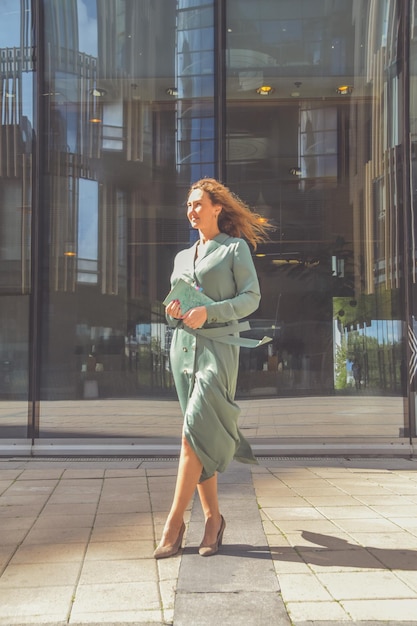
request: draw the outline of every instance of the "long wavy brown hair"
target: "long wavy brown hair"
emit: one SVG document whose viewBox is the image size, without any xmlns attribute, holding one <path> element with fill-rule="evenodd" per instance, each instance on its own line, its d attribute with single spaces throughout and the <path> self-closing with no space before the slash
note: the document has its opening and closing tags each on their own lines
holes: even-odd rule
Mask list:
<svg viewBox="0 0 417 626">
<path fill-rule="evenodd" d="M 256 249 L 258 243 L 265 241 L 268 237 L 268 232 L 272 227 L 267 220 L 257 213 L 253 212 L 245 202 L 244 202 L 226 186 L 215 179 L 209 178 L 204 178 L 192 184 L 189 190 L 188 195 L 195 189 L 199 189 L 207 193 L 212 203 L 223 206 L 218 218 L 218 224 L 219 230 L 233 237 L 243 237 Z"/>
</svg>

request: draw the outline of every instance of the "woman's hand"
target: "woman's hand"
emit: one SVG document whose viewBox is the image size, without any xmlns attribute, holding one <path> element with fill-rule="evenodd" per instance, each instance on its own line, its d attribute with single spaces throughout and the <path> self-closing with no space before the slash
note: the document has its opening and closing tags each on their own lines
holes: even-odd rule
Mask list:
<svg viewBox="0 0 417 626">
<path fill-rule="evenodd" d="M 187 326 L 193 329 L 201 328 L 207 319 L 207 310 L 205 306 L 200 306 L 191 309 L 182 317 L 183 323 Z"/>
<path fill-rule="evenodd" d="M 195 329 L 202 327 L 207 319 L 207 310 L 205 306 L 196 307 L 189 310 L 186 314 L 182 315 L 179 300 L 173 300 L 167 305 L 166 310 L 167 314 L 176 319 L 182 319 L 183 323 L 190 328 Z"/>
<path fill-rule="evenodd" d="M 166 313 L 172 317 L 176 319 L 180 319 L 182 318 L 182 314 L 179 300 L 173 300 L 167 305 L 166 309 Z"/>
</svg>

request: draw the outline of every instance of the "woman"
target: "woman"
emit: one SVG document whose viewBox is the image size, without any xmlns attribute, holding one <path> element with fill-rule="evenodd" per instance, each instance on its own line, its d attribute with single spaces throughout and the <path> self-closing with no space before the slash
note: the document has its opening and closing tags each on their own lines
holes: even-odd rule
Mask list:
<svg viewBox="0 0 417 626">
<path fill-rule="evenodd" d="M 187 216 L 192 227 L 199 231 L 199 240 L 190 248 L 182 251 L 176 256 L 171 281 L 172 286 L 181 278 L 194 286 L 212 299 L 212 303 L 182 312 L 178 300 L 169 301 L 166 311 L 169 322 L 175 326 L 170 353 L 173 376 L 184 418 L 182 442 L 176 486 L 173 500 L 160 543 L 154 553 L 156 559 L 173 556 L 179 551 L 185 529 L 183 516 L 197 486 L 205 518 L 205 531 L 199 550 L 202 557 L 215 554 L 222 542 L 225 521 L 219 510 L 217 490 L 217 471 L 224 471 L 232 459 L 247 463 L 256 463 L 249 444 L 239 431 L 237 424 L 239 409 L 234 400 L 238 370 L 239 342 L 238 331 L 249 327 L 238 323 L 239 319 L 247 316 L 258 308 L 260 297 L 259 284 L 247 240 L 256 248 L 257 243 L 265 239 L 268 225 L 223 185 L 214 179 L 206 178 L 192 185 L 187 199 Z"/>
</svg>

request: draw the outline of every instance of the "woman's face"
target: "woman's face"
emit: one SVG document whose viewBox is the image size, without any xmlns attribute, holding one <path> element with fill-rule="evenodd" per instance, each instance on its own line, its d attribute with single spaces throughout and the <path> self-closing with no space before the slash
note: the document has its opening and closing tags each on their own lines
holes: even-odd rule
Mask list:
<svg viewBox="0 0 417 626">
<path fill-rule="evenodd" d="M 218 215 L 221 209 L 221 205 L 213 204 L 208 193 L 200 189 L 193 189 L 190 194 L 187 201 L 187 215 L 192 227 L 197 229 L 204 233 L 205 232 L 217 229 L 217 223 Z"/>
</svg>

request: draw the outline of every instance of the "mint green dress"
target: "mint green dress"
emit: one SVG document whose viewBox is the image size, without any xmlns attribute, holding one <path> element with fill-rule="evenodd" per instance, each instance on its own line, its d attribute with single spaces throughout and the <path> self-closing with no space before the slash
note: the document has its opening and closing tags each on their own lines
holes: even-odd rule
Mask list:
<svg viewBox="0 0 417 626">
<path fill-rule="evenodd" d="M 171 282 L 172 287 L 180 277 L 200 287 L 204 293 L 215 301 L 207 306 L 208 317 L 201 334 L 185 327 L 181 321 L 169 318 L 170 325 L 175 326 L 170 349 L 170 359 L 173 376 L 184 419 L 184 436 L 201 461 L 203 466 L 200 482 L 212 477 L 217 472 L 223 472 L 233 459 L 245 463 L 257 463 L 249 444 L 238 428 L 239 406 L 234 402 L 239 362 L 239 346 L 223 341 L 210 337 L 210 332 L 218 335 L 222 327 L 228 327 L 225 332 L 235 339 L 238 320 L 249 315 L 258 308 L 260 297 L 259 283 L 248 244 L 243 239 L 230 237 L 222 232 L 207 244 L 196 259 L 196 244 L 178 253 L 175 259 Z"/>
</svg>

